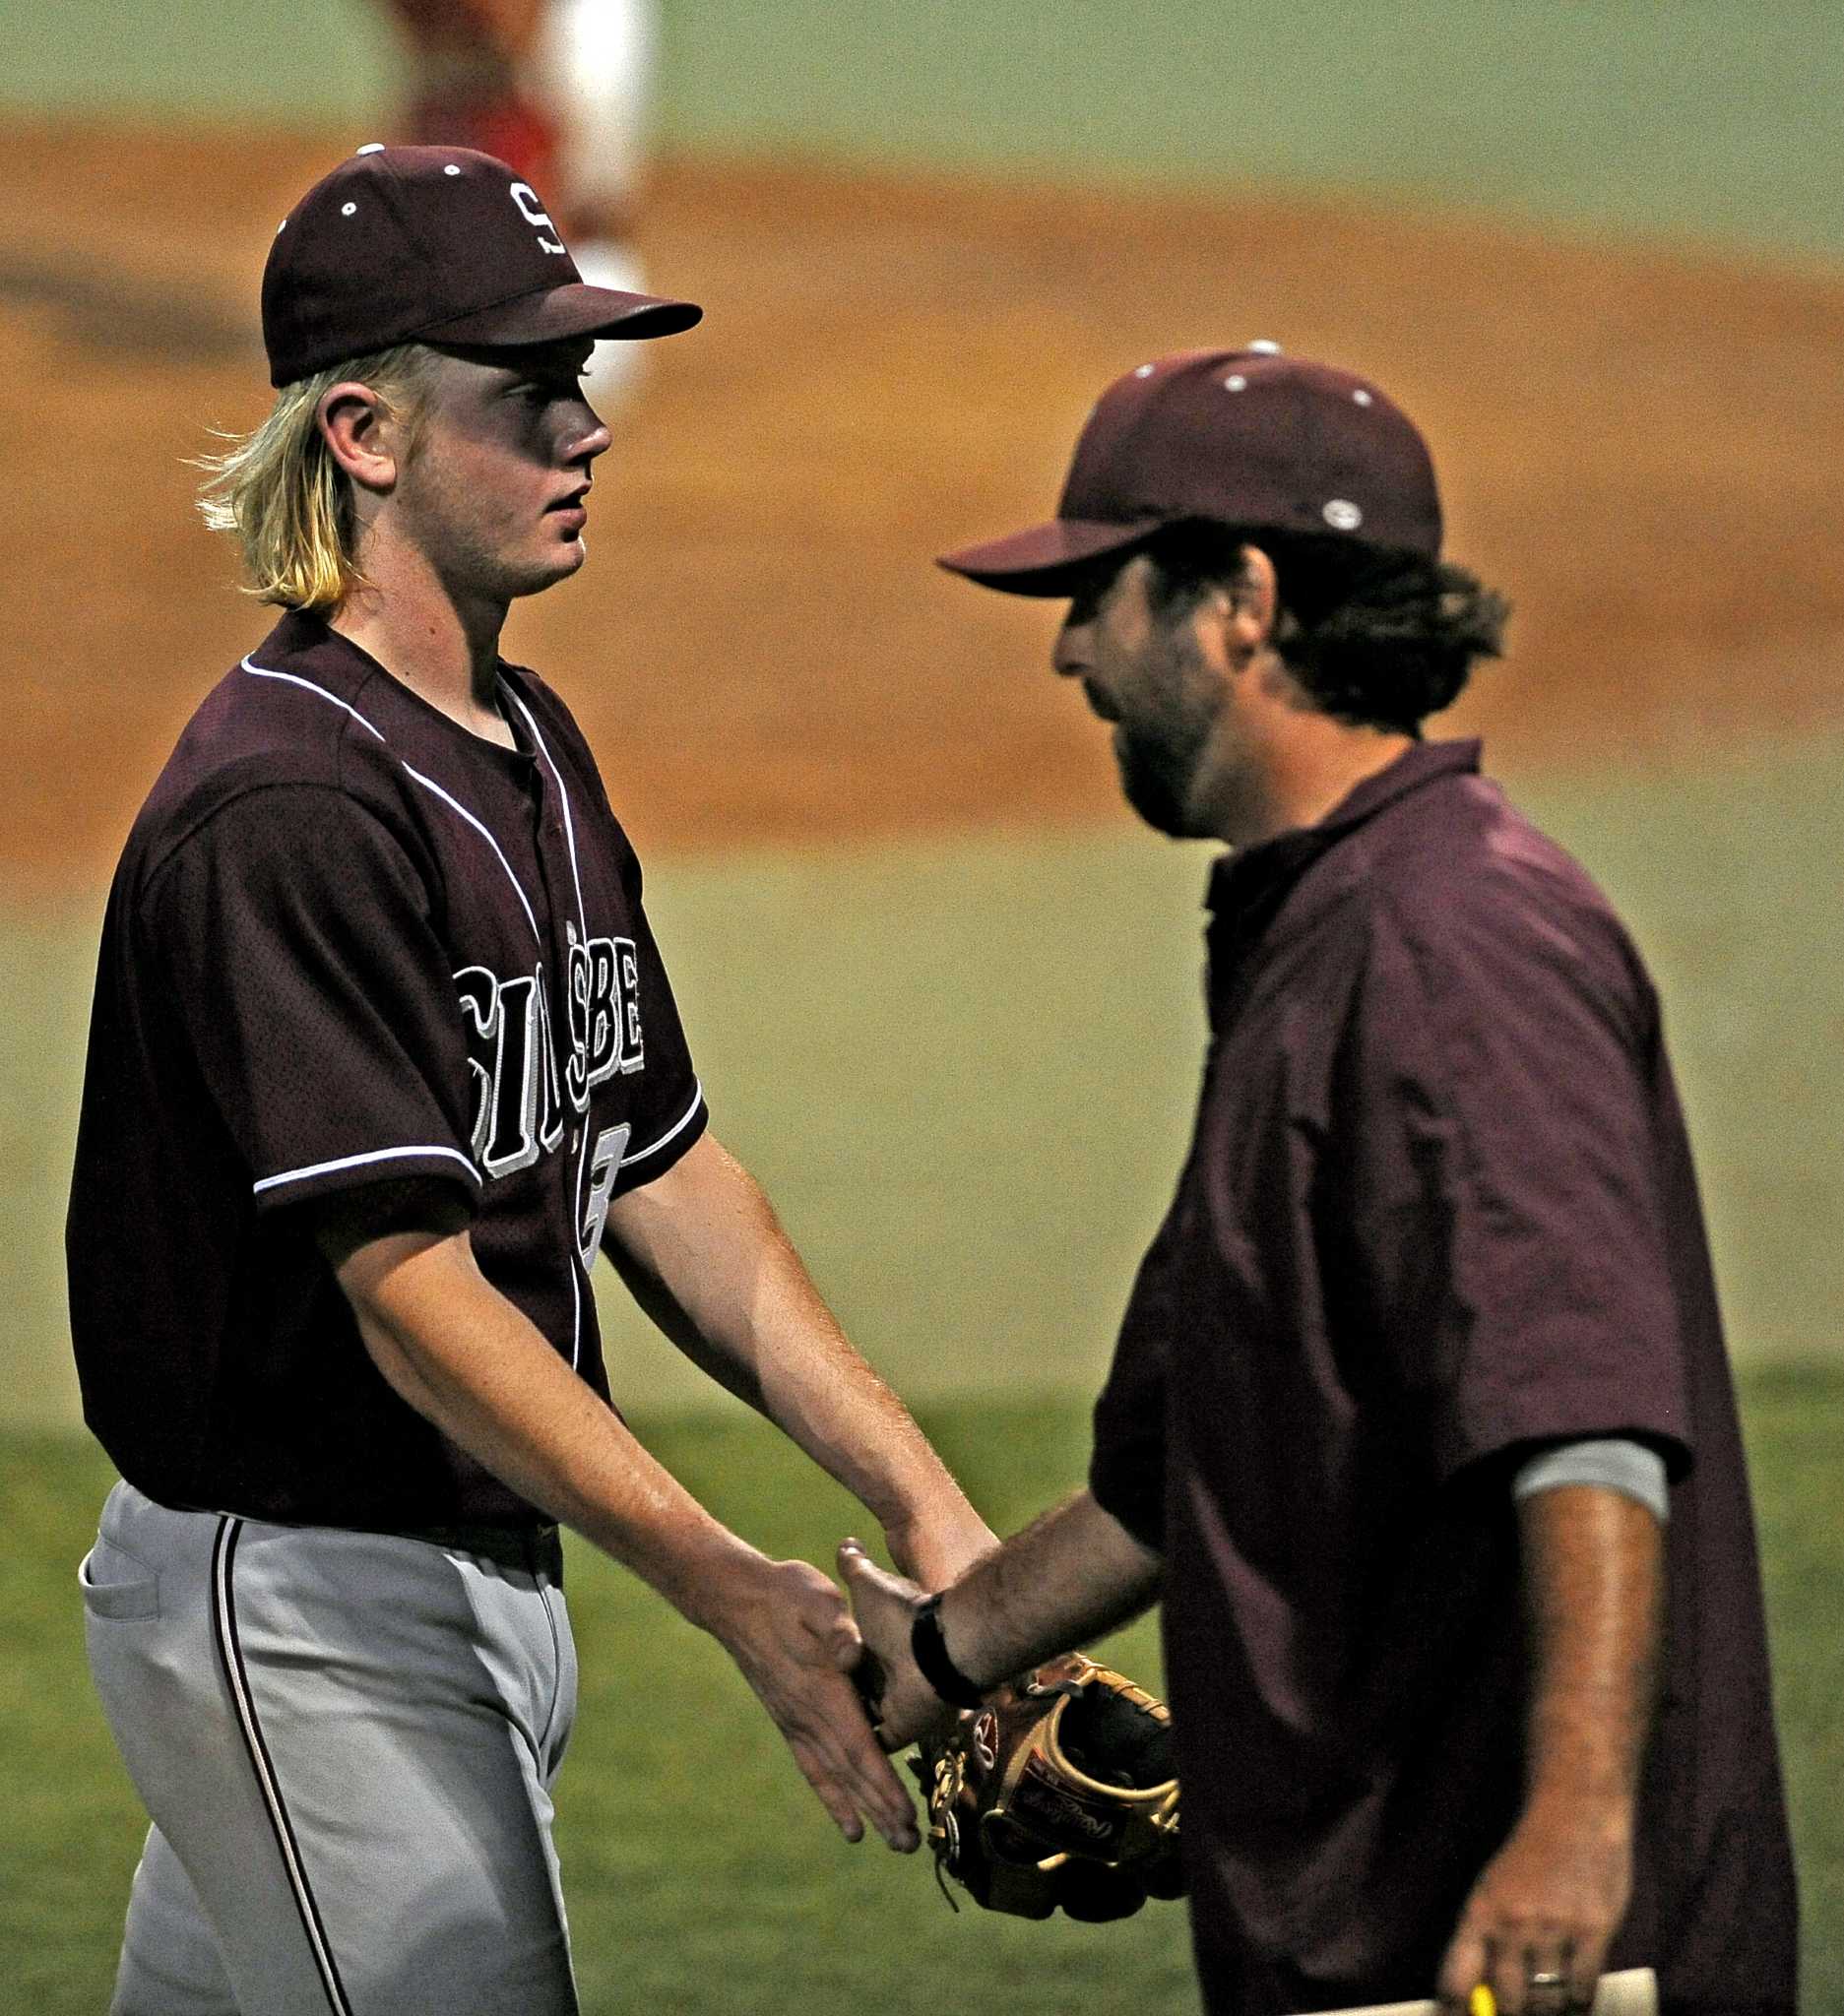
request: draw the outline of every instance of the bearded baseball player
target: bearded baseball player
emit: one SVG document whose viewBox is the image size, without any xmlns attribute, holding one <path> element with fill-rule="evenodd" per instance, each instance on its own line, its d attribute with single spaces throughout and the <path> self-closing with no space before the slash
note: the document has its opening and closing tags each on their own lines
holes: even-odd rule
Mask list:
<svg viewBox="0 0 1844 2016">
<path fill-rule="evenodd" d="M 548 684 L 496 654 L 509 603 L 575 575 L 604 428 L 578 384 L 593 346 L 689 330 L 696 306 L 585 285 L 539 194 L 493 158 L 454 148 L 363 149 L 308 191 L 278 231 L 263 284 L 263 329 L 277 396 L 271 418 L 222 460 L 209 496 L 282 621 L 202 702 L 131 830 L 105 917 L 70 1212 L 70 1306 L 87 1418 L 121 1472 L 81 1573 L 95 1683 L 152 1824 L 128 1908 L 116 2016 L 545 2016 L 576 2009 L 550 1797 L 573 1719 L 576 1668 L 560 1582 L 559 1521 L 633 1570 L 731 1653 L 842 1833 L 916 1846 L 913 1806 L 866 1725 L 849 1674 L 861 1649 L 839 1590 L 814 1566 L 767 1557 L 716 1520 L 639 1445 L 609 1402 L 589 1275 L 604 1250 L 650 1314 L 716 1378 L 761 1410 L 871 1510 L 908 1574 L 938 1586 L 992 1542 L 905 1411 L 844 1340 L 751 1177 L 717 1144 L 642 897 L 641 872 L 571 715 Z"/>
<path fill-rule="evenodd" d="M 1441 507 L 1425 440 L 1370 379 L 1258 346 L 1159 357 L 1109 387 L 1080 437 L 1056 518 L 944 560 L 978 585 L 1068 602 L 1052 661 L 1111 727 L 1126 797 L 1162 833 L 1228 844 L 1211 875 L 1206 992 L 1211 1034 L 1193 1138 L 1171 1210 L 1139 1272 L 1096 1417 L 1089 1485 L 929 1602 L 846 1545 L 841 1560 L 883 1677 L 882 1727 L 896 1745 L 1005 1677 L 1161 1601 L 1197 1968 L 1210 2016 L 1258 2016 L 1438 1996 L 1455 2013 L 1486 1987 L 1505 2016 L 1585 2011 L 1602 1970 L 1655 1970 L 1664 2008 L 1687 2016 L 1789 2016 L 1795 2005 L 1796 1909 L 1748 1486 L 1704 1229 L 1654 992 L 1631 941 L 1589 877 L 1482 776 L 1477 742 L 1424 740 L 1423 725 L 1500 644 L 1502 602 L 1442 556 Z"/>
</svg>

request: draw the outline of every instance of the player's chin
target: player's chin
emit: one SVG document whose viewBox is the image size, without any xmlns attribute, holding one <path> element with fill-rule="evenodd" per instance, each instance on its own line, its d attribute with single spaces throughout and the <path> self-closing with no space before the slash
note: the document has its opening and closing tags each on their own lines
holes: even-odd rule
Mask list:
<svg viewBox="0 0 1844 2016">
<path fill-rule="evenodd" d="M 519 570 L 520 580 L 514 595 L 528 596 L 541 591 L 571 577 L 582 568 L 587 557 L 587 543 L 579 532 L 551 539 Z"/>
</svg>

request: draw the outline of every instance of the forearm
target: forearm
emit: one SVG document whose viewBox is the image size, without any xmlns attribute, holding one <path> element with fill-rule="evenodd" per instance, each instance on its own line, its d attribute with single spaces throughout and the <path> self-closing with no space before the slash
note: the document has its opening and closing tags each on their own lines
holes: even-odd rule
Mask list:
<svg viewBox="0 0 1844 2016">
<path fill-rule="evenodd" d="M 1041 1517 L 972 1568 L 943 1597 L 939 1614 L 944 1645 L 957 1668 L 982 1687 L 988 1687 L 1120 1626 L 1157 1602 L 1162 1582 L 1163 1557 L 1143 1545 L 1084 1489 Z"/>
<path fill-rule="evenodd" d="M 729 1579 L 757 1553 L 713 1517 L 650 1455 L 606 1405 L 568 1367 L 525 1316 L 479 1275 L 467 1240 L 409 1233 L 371 1244 L 350 1259 L 341 1273 L 368 1353 L 397 1393 L 502 1481 L 639 1574 L 693 1621 L 713 1629 Z"/>
<path fill-rule="evenodd" d="M 941 1647 L 962 1679 L 985 1692 L 1125 1622 L 1159 1598 L 1162 1557 L 1142 1545 L 1084 1490 L 986 1556 L 942 1595 L 937 1613 Z M 860 1630 L 874 1658 L 880 1739 L 894 1750 L 940 1725 L 949 1710 L 914 1658 L 914 1631 L 922 1598 L 916 1586 L 878 1568 L 855 1542 L 847 1541 L 839 1557 Z"/>
<path fill-rule="evenodd" d="M 858 1637 L 834 1584 L 809 1562 L 770 1560 L 715 1520 L 642 1446 L 513 1304 L 479 1275 L 467 1234 L 411 1231 L 343 1247 L 335 1233 L 328 1248 L 368 1351 L 395 1391 L 493 1474 L 628 1566 L 728 1650 L 788 1742 L 795 1761 L 847 1839 L 858 1840 L 868 1816 L 893 1848 L 912 1849 L 917 1841 L 910 1797 L 878 1750 L 847 1675 L 859 1659 Z"/>
<path fill-rule="evenodd" d="M 1529 1807 L 1585 1802 L 1628 1827 L 1652 1714 L 1664 1598 L 1663 1531 L 1653 1514 L 1622 1493 L 1595 1485 L 1573 1484 L 1536 1492 L 1518 1505 L 1521 1568 L 1532 1659 L 1527 1733 L 1526 1796 Z"/>
<path fill-rule="evenodd" d="M 1504 2016 L 1570 2016 L 1590 2005 L 1595 1981 L 1630 1901 L 1636 1792 L 1651 1719 L 1664 1606 L 1663 1532 L 1654 1513 L 1621 1490 L 1574 1482 L 1537 1491 L 1519 1502 L 1520 1575 L 1530 1640 L 1524 1805 L 1509 1835 L 1478 1878 L 1442 1963 L 1438 1988 L 1445 2010 L 1463 2011 L 1477 1983 L 1490 1985 Z"/>
<path fill-rule="evenodd" d="M 708 1135 L 665 1178 L 619 1201 L 609 1214 L 609 1255 L 642 1304 L 671 1339 L 717 1380 L 760 1410 L 880 1520 L 907 1568 L 933 1586 L 952 1578 L 995 1543 L 901 1402 L 846 1339 L 757 1183 Z"/>
</svg>

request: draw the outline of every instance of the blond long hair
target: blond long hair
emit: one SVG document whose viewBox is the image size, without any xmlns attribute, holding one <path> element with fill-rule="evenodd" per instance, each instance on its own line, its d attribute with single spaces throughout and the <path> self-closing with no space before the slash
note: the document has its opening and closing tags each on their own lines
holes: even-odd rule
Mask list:
<svg viewBox="0 0 1844 2016">
<path fill-rule="evenodd" d="M 335 608 L 364 579 L 356 564 L 351 483 L 334 461 L 315 411 L 324 393 L 339 383 L 355 380 L 369 387 L 393 414 L 414 427 L 426 392 L 433 351 L 418 344 L 408 344 L 333 365 L 280 389 L 268 418 L 247 435 L 220 434 L 229 445 L 223 453 L 201 457 L 194 464 L 208 473 L 199 493 L 199 509 L 210 528 L 236 536 L 249 579 L 247 592 L 266 602 L 306 610 Z"/>
</svg>

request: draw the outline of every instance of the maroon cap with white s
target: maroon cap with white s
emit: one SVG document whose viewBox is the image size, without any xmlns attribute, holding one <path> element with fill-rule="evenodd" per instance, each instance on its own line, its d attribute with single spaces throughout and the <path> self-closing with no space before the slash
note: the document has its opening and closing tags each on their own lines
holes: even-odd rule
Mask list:
<svg viewBox="0 0 1844 2016">
<path fill-rule="evenodd" d="M 537 192 L 501 160 L 459 147 L 387 147 L 375 144 L 360 150 L 308 191 L 279 228 L 262 280 L 262 321 L 273 385 L 281 387 L 344 360 L 412 341 L 498 348 L 579 337 L 640 339 L 679 333 L 701 320 L 702 310 L 692 303 L 587 285 Z"/>
<path fill-rule="evenodd" d="M 943 555 L 939 564 L 990 588 L 1027 596 L 1069 596 L 1090 564 L 1124 550 L 1168 525 L 1189 520 L 1342 536 L 1436 557 L 1441 544 L 1441 513 L 1431 456 L 1415 424 L 1371 382 L 1339 368 L 1284 356 L 1271 342 L 1241 349 L 1181 351 L 1141 365 L 1107 388 L 1080 436 L 1056 517 L 1044 525 Z"/>
</svg>

